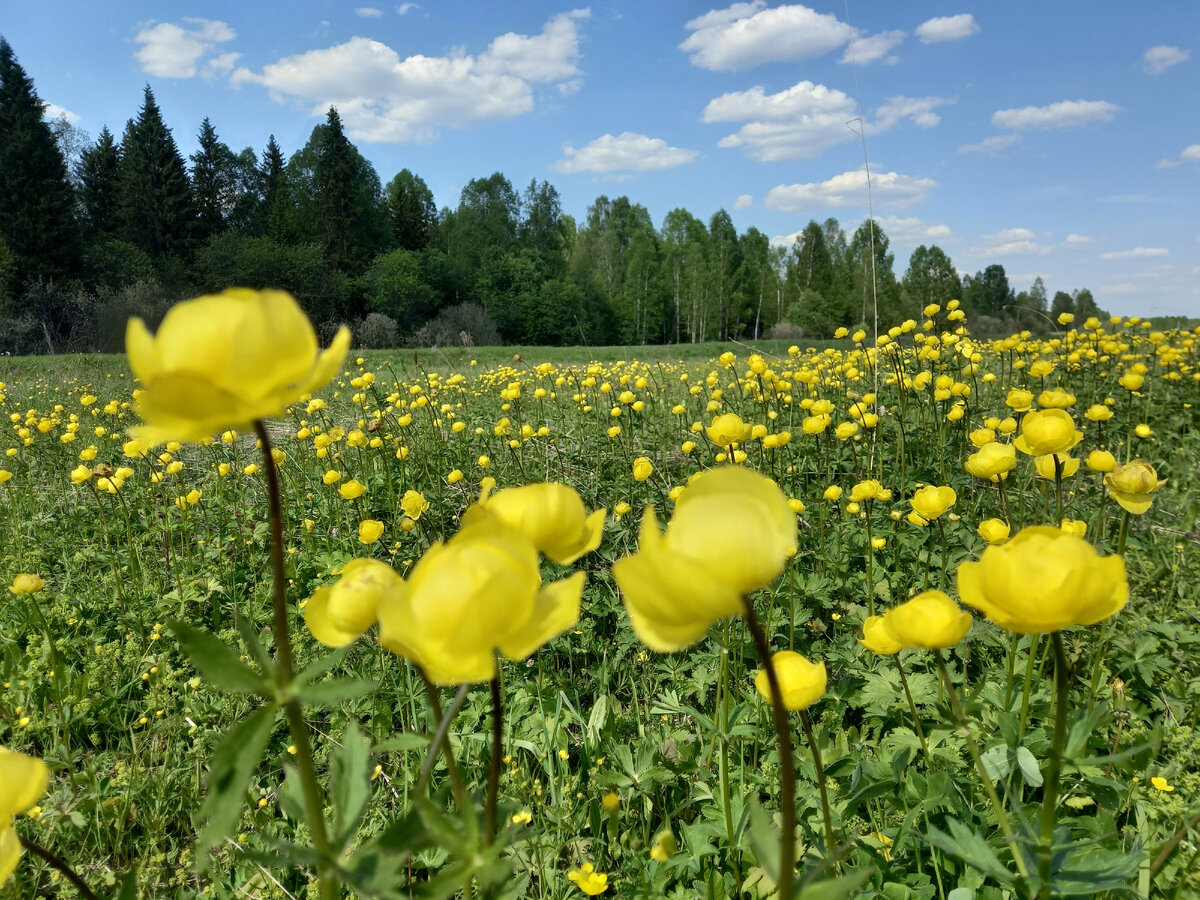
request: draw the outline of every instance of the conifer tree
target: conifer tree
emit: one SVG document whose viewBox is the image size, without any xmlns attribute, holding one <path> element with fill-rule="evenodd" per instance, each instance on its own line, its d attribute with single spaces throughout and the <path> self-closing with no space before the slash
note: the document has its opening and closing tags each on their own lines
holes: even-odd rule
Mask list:
<svg viewBox="0 0 1200 900">
<path fill-rule="evenodd" d="M 94 145 L 83 153 L 77 167 L 76 174 L 78 181 L 77 191 L 87 238 L 91 240 L 112 236 L 117 228 L 117 197 L 120 162 L 119 148 L 110 130 L 105 127 Z"/>
<path fill-rule="evenodd" d="M 137 118 L 128 122 L 122 141 L 118 199 L 119 217 L 122 237 L 157 260 L 171 254 L 184 255 L 190 250 L 195 217 L 192 195 L 184 164 L 170 130 L 165 125 L 151 89 L 146 86 L 143 106 Z"/>
<path fill-rule="evenodd" d="M 261 230 L 264 234 L 279 242 L 291 242 L 294 233 L 293 202 L 286 174 L 286 165 L 281 149 L 272 133 L 264 151 L 260 171 L 263 194 L 262 199 Z"/>
<path fill-rule="evenodd" d="M 74 200 L 65 162 L 50 126 L 44 119 L 44 105 L 36 93 L 31 79 L 17 60 L 11 46 L 0 37 L 0 236 L 11 254 L 17 283 L 39 278 L 50 280 L 62 279 L 74 272 L 78 259 L 78 237 Z"/>
<path fill-rule="evenodd" d="M 201 241 L 225 229 L 227 214 L 234 204 L 235 185 L 234 168 L 235 157 L 230 148 L 219 139 L 210 119 L 206 117 L 203 121 L 198 137 L 199 150 L 190 157 L 192 164 L 192 184 L 196 213 L 196 238 Z"/>
</svg>

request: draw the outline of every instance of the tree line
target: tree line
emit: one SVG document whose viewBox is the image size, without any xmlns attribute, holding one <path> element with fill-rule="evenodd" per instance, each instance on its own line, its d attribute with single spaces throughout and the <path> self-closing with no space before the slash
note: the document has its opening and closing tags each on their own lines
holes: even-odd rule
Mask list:
<svg viewBox="0 0 1200 900">
<path fill-rule="evenodd" d="M 754 226 L 739 233 L 725 209 L 705 221 L 683 208 L 671 210 L 657 228 L 645 206 L 624 197 L 597 196 L 582 222 L 565 213 L 555 186 L 535 178 L 520 190 L 500 171 L 468 182 L 455 207 L 438 208 L 424 179 L 406 168 L 385 183 L 346 135 L 335 107 L 289 157 L 271 135 L 262 151 L 230 149 L 207 117 L 199 127 L 196 152 L 184 160 L 149 86 L 119 139 L 106 126 L 94 142 L 63 119 L 48 123 L 33 82 L 0 37 L 0 350 L 18 353 L 121 349 L 125 319 L 138 314 L 154 325 L 174 300 L 235 285 L 289 289 L 325 336 L 349 321 L 363 346 L 416 344 L 624 344 L 687 342 L 768 336 L 817 338 L 877 319 L 882 329 L 920 315 L 924 306 L 959 298 L 979 332 L 1046 328 L 1061 311 L 1086 316 L 1099 312 L 1087 289 L 1048 297 L 1040 278 L 1029 291 L 1014 292 L 1000 264 L 961 278 L 947 254 L 935 245 L 917 247 L 903 276 L 897 277 L 888 238 L 877 221 L 865 221 L 849 234 L 835 218 L 809 222 L 793 243 L 780 247 Z"/>
</svg>

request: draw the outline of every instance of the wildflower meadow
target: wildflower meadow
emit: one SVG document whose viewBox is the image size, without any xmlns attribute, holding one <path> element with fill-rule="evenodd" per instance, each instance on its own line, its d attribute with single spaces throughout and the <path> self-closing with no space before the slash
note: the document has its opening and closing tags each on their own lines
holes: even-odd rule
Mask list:
<svg viewBox="0 0 1200 900">
<path fill-rule="evenodd" d="M 1200 702 L 1197 547 L 1200 368 L 1196 331 L 1158 330 L 1135 318 L 1061 318 L 1053 330 L 979 341 L 956 301 L 876 335 L 843 329 L 819 346 L 768 341 L 624 352 L 572 350 L 359 351 L 344 327 L 325 347 L 288 293 L 236 289 L 177 303 L 154 331 L 131 319 L 123 356 L 6 360 L 0 391 L 0 578 L 0 897 L 314 898 L 908 898 L 1193 897 L 1200 893 Z"/>
</svg>

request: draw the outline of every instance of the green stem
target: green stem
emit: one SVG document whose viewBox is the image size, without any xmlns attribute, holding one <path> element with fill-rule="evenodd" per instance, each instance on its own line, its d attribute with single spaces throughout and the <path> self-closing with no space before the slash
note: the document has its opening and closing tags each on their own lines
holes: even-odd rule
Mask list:
<svg viewBox="0 0 1200 900">
<path fill-rule="evenodd" d="M 961 734 L 964 738 L 982 784 L 997 817 L 998 822 L 1008 844 L 1018 871 L 1023 878 L 1028 878 L 1028 873 L 1022 853 L 1004 807 L 986 770 L 977 744 L 971 732 L 970 725 L 946 666 L 941 650 L 934 650 L 940 674 Z"/>
<path fill-rule="evenodd" d="M 280 696 L 288 697 L 294 676 L 294 666 L 289 627 L 284 559 L 282 502 L 278 476 L 272 454 L 270 437 L 262 420 L 255 420 L 254 426 L 260 441 L 267 478 L 271 539 L 273 629 L 275 640 L 277 671 L 277 689 Z M 338 894 L 336 870 L 333 865 L 324 817 L 324 802 L 317 776 L 308 731 L 299 700 L 292 697 L 283 702 L 292 742 L 297 751 L 295 755 L 313 846 L 321 858 L 316 869 L 321 900 L 335 900 Z"/>
<path fill-rule="evenodd" d="M 493 711 L 492 716 L 492 742 L 487 784 L 482 841 L 484 849 L 490 844 L 495 831 L 503 740 L 503 700 L 498 668 L 497 675 L 489 683 Z"/>
<path fill-rule="evenodd" d="M 932 768 L 932 760 L 917 710 L 910 690 L 905 671 L 901 663 L 898 651 L 894 656 L 902 685 L 922 750 L 928 765 Z"/>
<path fill-rule="evenodd" d="M 1051 868 L 1053 853 L 1053 837 L 1062 767 L 1062 752 L 1066 736 L 1066 724 L 1070 682 L 1066 656 L 1060 632 L 1056 631 L 1051 634 L 1055 663 L 1055 685 L 1056 689 L 1054 730 L 1043 796 L 1040 837 L 1037 852 L 1038 862 L 1039 900 L 1049 900 L 1051 893 Z"/>
<path fill-rule="evenodd" d="M 779 897 L 791 899 L 794 876 L 795 852 L 795 778 L 794 753 L 782 691 L 766 637 L 749 598 L 744 596 L 742 600 L 745 619 L 754 644 L 756 654 L 766 673 L 771 691 L 772 712 L 780 758 L 780 790 L 781 824 L 780 870 L 777 881 Z"/>
<path fill-rule="evenodd" d="M 827 857 L 834 855 L 835 837 L 833 828 L 822 759 L 818 745 L 806 710 L 800 710 L 800 717 L 810 749 L 816 771 L 821 803 L 826 843 L 826 853 Z"/>
<path fill-rule="evenodd" d="M 1128 510 L 1123 510 L 1123 515 L 1118 540 L 1117 555 L 1124 557 L 1126 547 L 1126 543 L 1131 515 Z"/>
<path fill-rule="evenodd" d="M 59 871 L 75 888 L 85 900 L 99 900 L 96 894 L 91 890 L 87 884 L 71 867 L 66 861 L 56 855 L 25 836 L 19 836 L 20 845 L 32 854 L 38 857 Z"/>
</svg>

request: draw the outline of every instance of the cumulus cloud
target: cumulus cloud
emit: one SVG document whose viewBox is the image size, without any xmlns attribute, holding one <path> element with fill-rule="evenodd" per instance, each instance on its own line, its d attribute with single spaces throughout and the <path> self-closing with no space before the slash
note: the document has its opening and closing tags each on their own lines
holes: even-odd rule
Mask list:
<svg viewBox="0 0 1200 900">
<path fill-rule="evenodd" d="M 972 14 L 960 14 L 956 16 L 931 18 L 920 25 L 915 31 L 923 44 L 928 44 L 958 40 L 979 32 L 980 29 Z"/>
<path fill-rule="evenodd" d="M 201 60 L 211 55 L 219 45 L 233 40 L 237 34 L 226 22 L 197 18 L 186 18 L 182 20 L 188 27 L 167 23 L 156 23 L 152 21 L 141 28 L 134 39 L 140 46 L 135 55 L 143 71 L 159 78 L 192 78 L 199 72 Z"/>
<path fill-rule="evenodd" d="M 746 69 L 766 62 L 797 61 L 821 56 L 847 43 L 852 37 L 851 29 L 831 14 L 822 14 L 802 5 L 784 5 L 767 10 L 765 0 L 735 3 L 725 9 L 713 10 L 686 23 L 685 30 L 692 32 L 678 47 L 689 54 L 694 65 L 711 70 L 728 71 Z"/>
<path fill-rule="evenodd" d="M 932 240 L 944 240 L 952 235 L 951 229 L 943 224 L 932 224 L 915 217 L 899 217 L 892 214 L 878 219 L 881 227 L 893 244 L 916 245 Z"/>
<path fill-rule="evenodd" d="M 851 63 L 860 64 L 867 64 L 886 57 L 886 62 L 891 63 L 898 61 L 896 57 L 888 57 L 889 52 L 904 41 L 907 32 L 900 30 L 894 30 L 863 37 L 856 37 L 850 41 L 839 62 L 843 64 Z"/>
<path fill-rule="evenodd" d="M 764 201 L 767 208 L 796 213 L 802 213 L 818 208 L 865 205 L 867 196 L 867 175 L 862 168 L 837 175 L 824 182 L 802 184 L 778 185 L 769 191 Z M 872 191 L 876 205 L 882 208 L 900 209 L 923 201 L 937 182 L 927 178 L 917 178 L 890 172 L 873 174 L 871 178 Z"/>
<path fill-rule="evenodd" d="M 588 172 L 596 174 L 608 174 L 622 172 L 638 172 L 667 169 L 692 162 L 698 156 L 698 151 L 669 146 L 664 140 L 630 132 L 625 132 L 616 136 L 607 133 L 578 149 L 568 145 L 564 147 L 564 158 L 550 165 L 553 170 L 567 174 Z"/>
<path fill-rule="evenodd" d="M 1063 246 L 1070 248 L 1080 248 L 1091 245 L 1093 239 L 1089 236 L 1085 236 L 1072 233 L 1067 235 L 1063 242 Z"/>
<path fill-rule="evenodd" d="M 749 194 L 742 194 L 737 197 L 733 207 L 736 210 L 752 207 L 753 203 L 753 197 Z"/>
<path fill-rule="evenodd" d="M 992 256 L 1021 255 L 1027 254 L 1042 255 L 1052 252 L 1053 246 L 1038 243 L 1034 232 L 1026 228 L 1011 228 L 983 236 L 980 245 L 976 249 L 977 253 Z"/>
<path fill-rule="evenodd" d="M 360 7 L 354 9 L 355 14 L 361 18 L 378 18 L 383 16 L 383 12 L 381 9 L 372 7 Z"/>
<path fill-rule="evenodd" d="M 335 46 L 286 57 L 263 67 L 258 74 L 242 66 L 230 78 L 235 88 L 248 83 L 264 85 L 274 101 L 299 103 L 313 116 L 323 116 L 330 105 L 337 107 L 351 138 L 373 142 L 428 142 L 436 139 L 441 127 L 465 127 L 485 121 L 512 117 L 529 111 L 534 107 L 534 84 L 557 84 L 564 94 L 578 89 L 579 23 L 589 17 L 589 9 L 580 9 L 553 16 L 536 36 L 509 33 L 496 37 L 484 51 L 475 56 L 459 50 L 443 56 L 414 55 L 403 58 L 384 43 L 357 36 Z"/>
<path fill-rule="evenodd" d="M 414 2 L 404 2 L 396 7 L 396 11 L 399 15 L 403 16 L 414 9 L 419 8 L 419 4 Z"/>
<path fill-rule="evenodd" d="M 1169 252 L 1167 248 L 1145 247 L 1140 246 L 1127 250 L 1106 252 L 1100 255 L 1100 259 L 1105 260 L 1130 259 L 1130 258 L 1151 257 L 1167 256 Z"/>
<path fill-rule="evenodd" d="M 1200 144 L 1194 144 L 1185 148 L 1176 159 L 1164 159 L 1160 160 L 1155 164 L 1155 168 L 1162 169 L 1167 169 L 1177 167 L 1181 162 L 1200 161 Z"/>
<path fill-rule="evenodd" d="M 760 85 L 745 91 L 727 93 L 708 102 L 702 117 L 706 123 L 747 122 L 738 131 L 722 138 L 717 146 L 728 148 L 741 148 L 751 158 L 761 162 L 812 158 L 838 144 L 856 139 L 858 133 L 846 125 L 858 116 L 856 103 L 844 92 L 808 81 L 803 81 L 776 94 L 767 94 Z M 906 121 L 926 128 L 936 126 L 941 120 L 932 110 L 953 100 L 935 97 L 914 98 L 892 97 L 874 111 L 874 117 L 865 123 L 866 134 L 880 133 Z"/>
<path fill-rule="evenodd" d="M 1149 48 L 1143 55 L 1144 71 L 1152 75 L 1159 75 L 1171 67 L 1187 61 L 1190 57 L 1190 51 L 1167 45 L 1160 45 Z"/>
<path fill-rule="evenodd" d="M 1015 131 L 1028 130 L 1045 130 L 1076 127 L 1096 122 L 1110 122 L 1120 107 L 1105 101 L 1078 101 L 1063 101 L 1040 107 L 1031 106 L 997 111 L 992 116 L 992 124 L 999 128 Z"/>
<path fill-rule="evenodd" d="M 68 123 L 73 125 L 81 121 L 81 117 L 77 114 L 70 110 L 53 103 L 47 102 L 43 104 L 43 118 L 49 121 L 55 121 L 65 118 Z"/>
<path fill-rule="evenodd" d="M 1019 134 L 1009 134 L 991 136 L 978 143 L 962 145 L 957 149 L 957 153 L 971 153 L 996 154 L 1019 143 L 1021 139 Z"/>
</svg>

